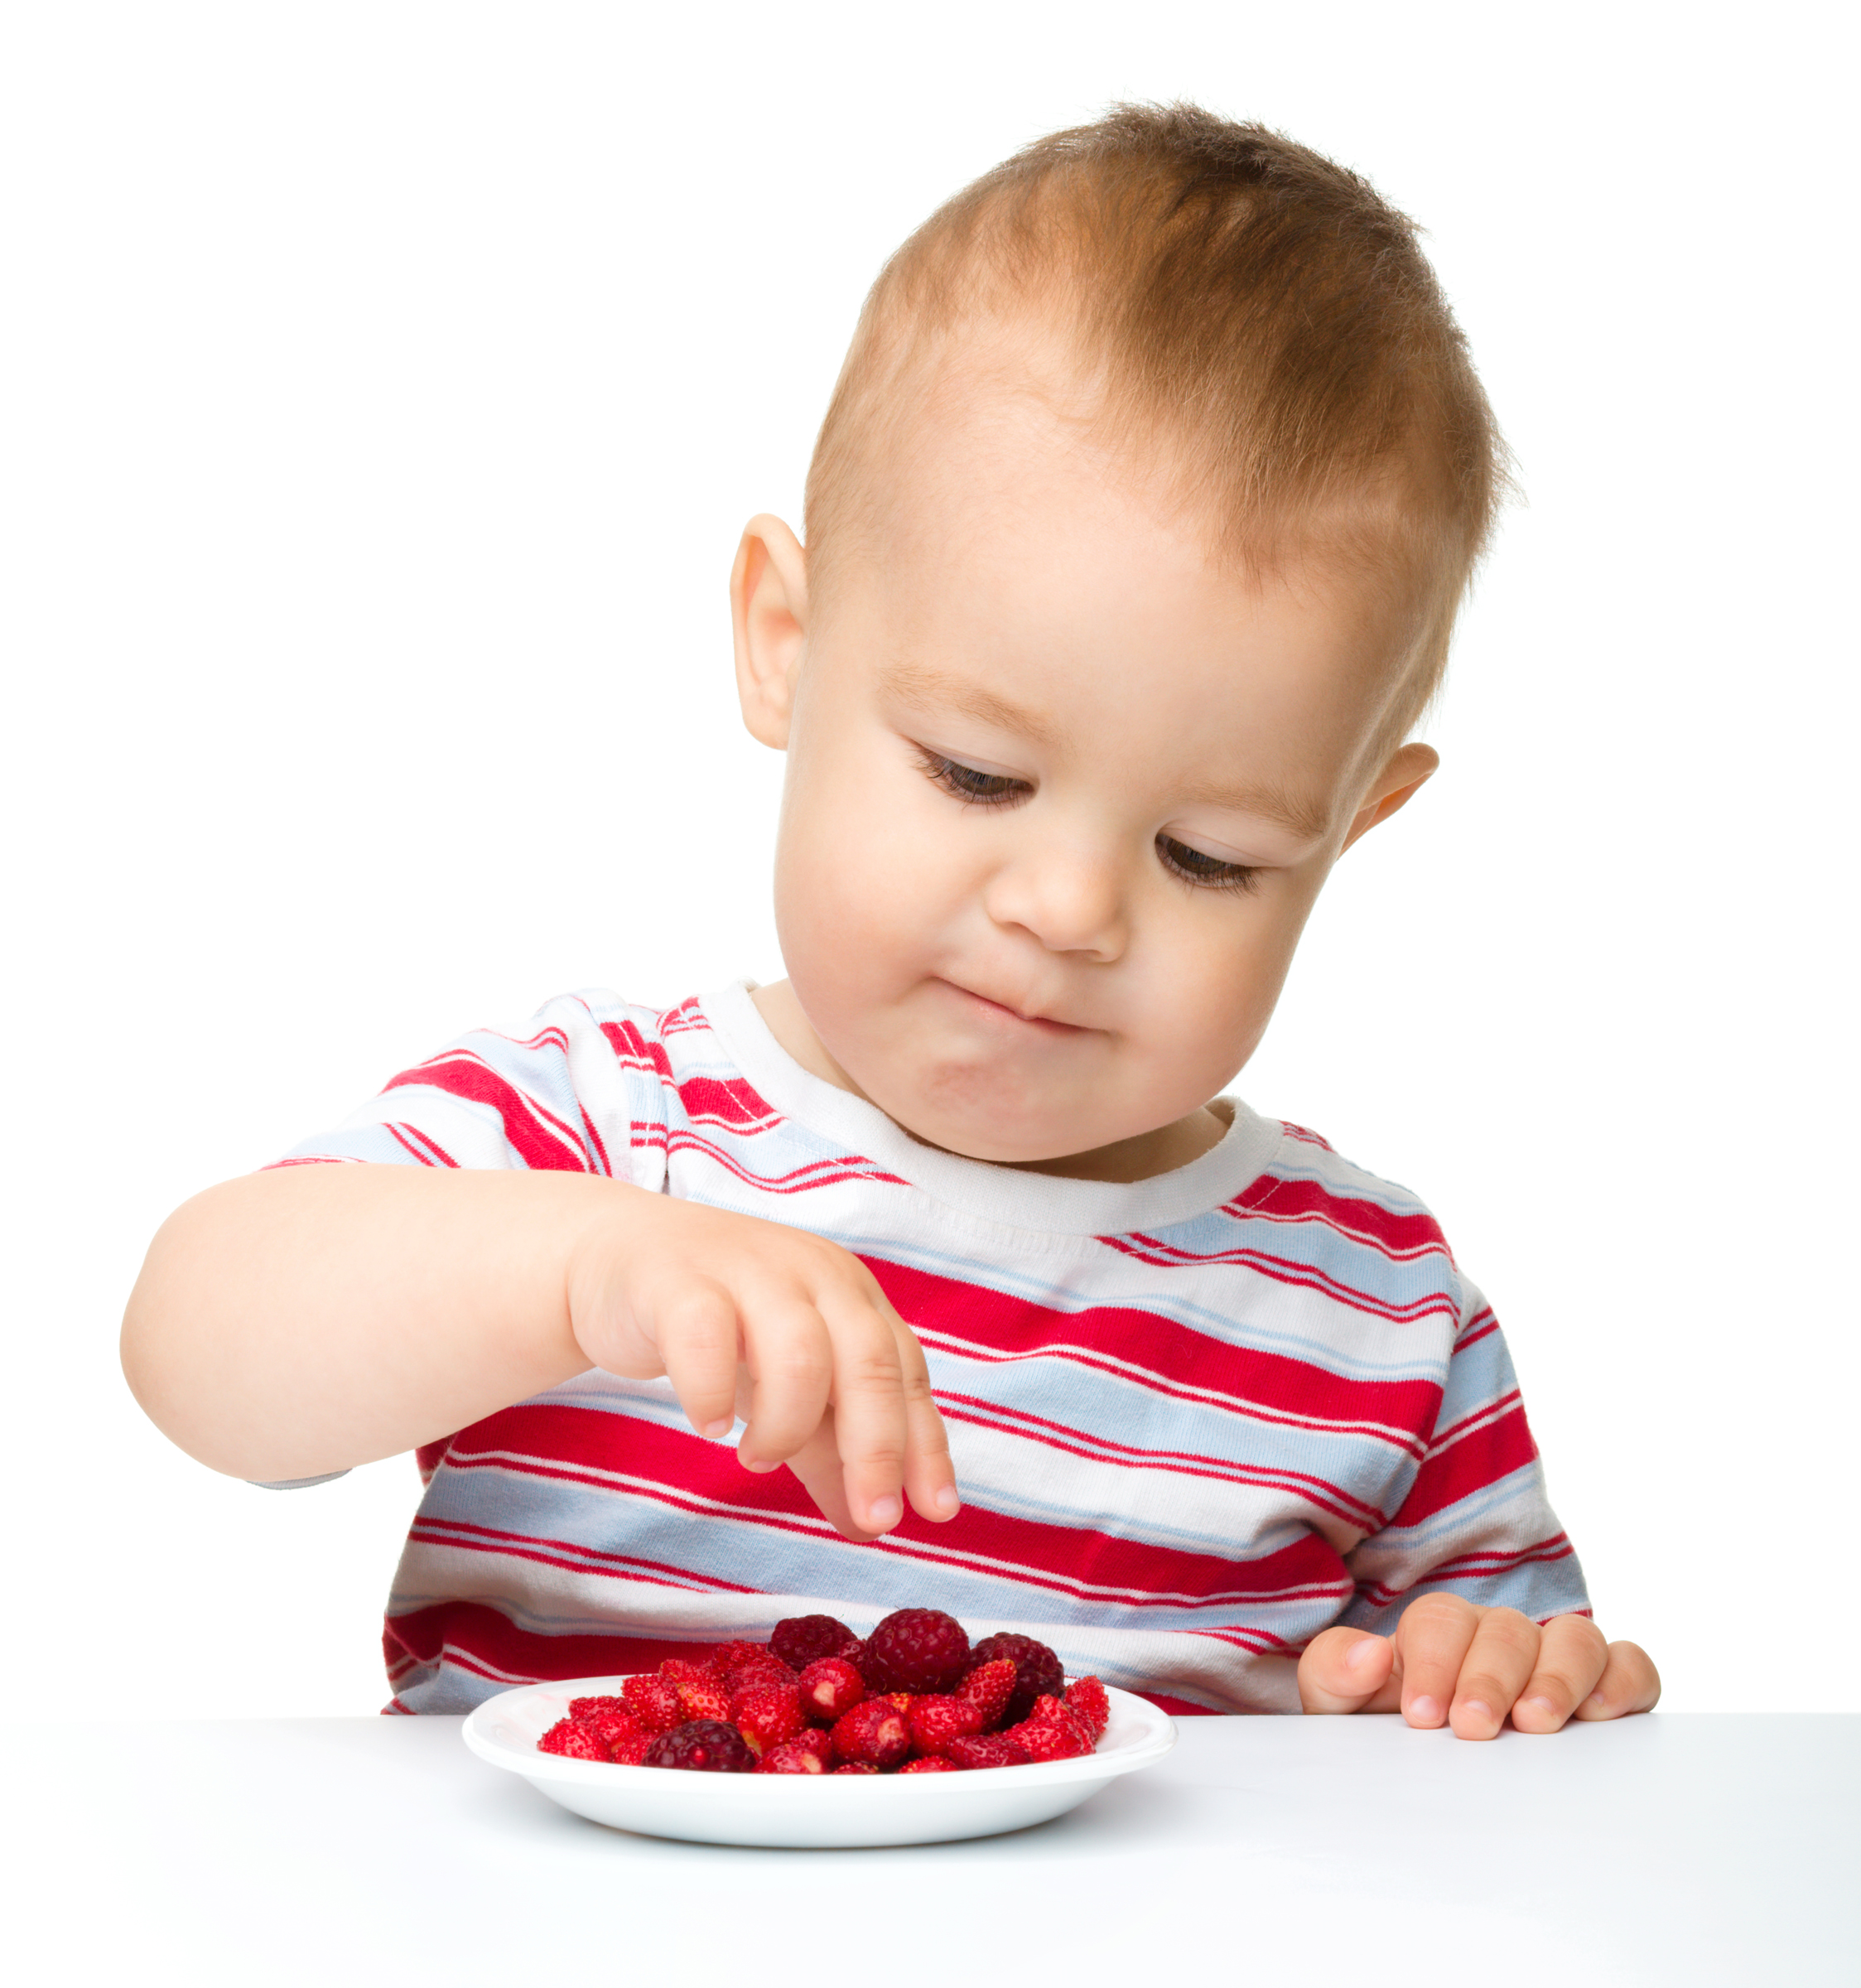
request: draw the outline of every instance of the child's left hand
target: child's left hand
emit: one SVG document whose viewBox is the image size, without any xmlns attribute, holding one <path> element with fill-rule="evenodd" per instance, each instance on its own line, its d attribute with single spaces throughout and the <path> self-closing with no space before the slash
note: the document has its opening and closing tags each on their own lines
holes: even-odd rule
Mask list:
<svg viewBox="0 0 1861 1988">
<path fill-rule="evenodd" d="M 1297 1668 L 1302 1708 L 1307 1715 L 1396 1711 L 1414 1727 L 1449 1726 L 1462 1739 L 1495 1738 L 1510 1716 L 1515 1729 L 1530 1734 L 1555 1733 L 1569 1720 L 1607 1720 L 1651 1709 L 1661 1694 L 1659 1675 L 1646 1653 L 1631 1642 L 1608 1643 L 1591 1619 L 1574 1614 L 1555 1617 L 1542 1628 L 1514 1609 L 1478 1606 L 1449 1593 L 1430 1593 L 1410 1605 L 1390 1638 L 1340 1626 L 1323 1631 L 1306 1648 Z"/>
</svg>

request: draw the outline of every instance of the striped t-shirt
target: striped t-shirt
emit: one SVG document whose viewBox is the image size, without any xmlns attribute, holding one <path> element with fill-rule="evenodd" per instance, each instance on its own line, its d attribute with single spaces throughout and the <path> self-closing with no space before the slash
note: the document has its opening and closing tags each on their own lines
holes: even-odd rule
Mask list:
<svg viewBox="0 0 1861 1988">
<path fill-rule="evenodd" d="M 523 1034 L 476 1031 L 392 1080 L 377 1100 L 286 1160 L 589 1171 L 815 1232 L 858 1254 L 923 1343 L 965 1503 L 945 1525 L 907 1515 L 892 1534 L 861 1546 L 836 1533 L 788 1473 L 750 1474 L 735 1461 L 735 1441 L 693 1434 L 668 1385 L 589 1372 L 422 1450 L 427 1484 L 388 1600 L 385 1641 L 395 1711 L 460 1712 L 513 1683 L 635 1670 L 717 1639 L 762 1638 L 781 1616 L 827 1612 L 862 1630 L 899 1605 L 946 1609 L 976 1636 L 1013 1628 L 1051 1643 L 1066 1663 L 1184 1711 L 1296 1711 L 1295 1657 L 1316 1633 L 1338 1622 L 1387 1631 L 1414 1595 L 1440 1588 L 1544 1619 L 1588 1608 L 1579 1566 L 1552 1511 L 1499 1325 L 1415 1197 L 1343 1160 L 1317 1135 L 1232 1104 L 1226 1137 L 1187 1167 L 1131 1185 L 1057 1178 L 968 1160 L 919 1144 L 872 1106 L 804 1072 L 775 1042 L 742 984 L 659 1013 L 597 991 L 552 1001 Z"/>
</svg>

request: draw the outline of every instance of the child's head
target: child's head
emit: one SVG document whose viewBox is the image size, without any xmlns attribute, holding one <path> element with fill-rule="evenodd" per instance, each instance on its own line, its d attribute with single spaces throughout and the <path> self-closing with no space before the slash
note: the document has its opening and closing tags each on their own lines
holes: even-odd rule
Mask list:
<svg viewBox="0 0 1861 1988">
<path fill-rule="evenodd" d="M 779 925 L 794 996 L 828 1066 L 923 1139 L 981 1159 L 1035 1162 L 1121 1146 L 1106 1165 L 1136 1173 L 1184 1157 L 1214 1134 L 1186 1130 L 1257 1045 L 1310 906 L 1339 852 L 1428 777 L 1435 755 L 1405 738 L 1439 680 L 1454 611 L 1486 539 L 1503 481 L 1502 450 L 1463 341 L 1406 223 L 1356 177 L 1280 138 L 1184 109 L 1130 110 L 1039 143 L 962 192 L 905 244 L 874 287 L 822 431 L 808 487 L 808 551 L 775 519 L 752 524 L 734 578 L 745 713 L 756 736 L 790 752 L 776 881 Z"/>
</svg>

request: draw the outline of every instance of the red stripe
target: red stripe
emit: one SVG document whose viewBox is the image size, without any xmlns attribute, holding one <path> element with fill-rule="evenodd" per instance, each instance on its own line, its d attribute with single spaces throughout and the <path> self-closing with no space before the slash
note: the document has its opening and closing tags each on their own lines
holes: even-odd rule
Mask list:
<svg viewBox="0 0 1861 1988">
<path fill-rule="evenodd" d="M 750 1171 L 725 1148 L 698 1134 L 681 1131 L 668 1135 L 667 1151 L 695 1151 L 701 1153 L 747 1184 L 766 1192 L 785 1194 L 803 1192 L 851 1180 L 904 1186 L 909 1184 L 855 1153 L 808 1162 L 783 1175 L 764 1175 Z"/>
<path fill-rule="evenodd" d="M 482 1603 L 455 1600 L 387 1619 L 386 1638 L 403 1663 L 433 1664 L 443 1660 L 471 1659 L 463 1666 L 480 1675 L 501 1675 L 530 1682 L 653 1670 L 668 1657 L 701 1662 L 714 1645 L 713 1640 L 668 1639 L 659 1637 L 581 1633 L 563 1636 L 541 1635 L 520 1629 L 499 1611 Z"/>
<path fill-rule="evenodd" d="M 385 1122 L 385 1129 L 417 1162 L 430 1168 L 438 1165 L 456 1169 L 457 1164 L 437 1143 L 427 1137 L 418 1128 L 405 1122 Z"/>
<path fill-rule="evenodd" d="M 1317 1181 L 1264 1174 L 1227 1205 L 1225 1211 L 1238 1217 L 1261 1217 L 1275 1222 L 1316 1222 L 1372 1247 L 1391 1260 L 1405 1261 L 1438 1253 L 1452 1260 L 1444 1234 L 1434 1218 L 1425 1211 L 1400 1214 L 1370 1200 L 1334 1194 Z"/>
<path fill-rule="evenodd" d="M 1109 1590 L 1127 1606 L 1215 1606 L 1305 1595 L 1347 1595 L 1351 1585 L 1338 1554 L 1315 1532 L 1304 1532 L 1275 1552 L 1250 1560 L 1232 1559 L 1126 1538 L 1089 1528 L 1010 1516 L 971 1503 L 952 1521 L 934 1527 L 909 1510 L 896 1531 L 860 1551 L 894 1552 L 1066 1591 Z M 729 1448 L 636 1417 L 556 1404 L 531 1403 L 502 1411 L 453 1439 L 447 1469 L 493 1467 L 546 1477 L 604 1471 L 636 1480 L 637 1493 L 690 1510 L 701 1499 L 726 1508 L 720 1514 L 831 1537 L 798 1481 L 784 1470 L 763 1475 L 743 1471 Z"/>
<path fill-rule="evenodd" d="M 1446 1447 L 1431 1454 L 1422 1464 L 1410 1491 L 1390 1523 L 1397 1528 L 1414 1526 L 1536 1461 L 1538 1454 L 1521 1405 L 1516 1401 L 1510 1409 Z"/>
<path fill-rule="evenodd" d="M 1372 1382 L 1354 1380 L 1282 1355 L 1224 1343 L 1156 1313 L 1126 1307 L 1097 1306 L 1065 1311 L 869 1255 L 863 1258 L 900 1315 L 916 1329 L 936 1333 L 978 1358 L 1045 1354 L 1116 1373 L 1164 1393 L 1188 1388 L 1218 1397 L 1219 1405 L 1253 1417 L 1373 1436 L 1420 1455 L 1440 1402 L 1440 1388 L 1429 1381 Z"/>
<path fill-rule="evenodd" d="M 1314 1291 L 1369 1315 L 1402 1324 L 1413 1324 L 1433 1315 L 1458 1320 L 1454 1305 L 1438 1291 L 1404 1303 L 1393 1303 L 1341 1281 L 1321 1269 L 1245 1247 L 1198 1255 L 1139 1232 L 1123 1236 L 1106 1235 L 1097 1240 L 1146 1264 L 1167 1268 L 1217 1265 L 1242 1267 L 1278 1283 Z"/>
<path fill-rule="evenodd" d="M 589 1158 L 569 1128 L 527 1093 L 513 1085 L 471 1051 L 456 1049 L 391 1078 L 383 1092 L 403 1087 L 427 1087 L 470 1102 L 489 1105 L 499 1113 L 507 1140 L 528 1166 L 537 1170 L 591 1171 Z"/>
</svg>

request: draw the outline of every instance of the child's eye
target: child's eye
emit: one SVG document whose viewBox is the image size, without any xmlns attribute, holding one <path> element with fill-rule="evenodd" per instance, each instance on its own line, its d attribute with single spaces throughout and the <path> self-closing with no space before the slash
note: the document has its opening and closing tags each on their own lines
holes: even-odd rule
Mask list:
<svg viewBox="0 0 1861 1988">
<path fill-rule="evenodd" d="M 1229 890 L 1251 892 L 1257 888 L 1260 868 L 1222 861 L 1208 856 L 1165 835 L 1159 835 L 1155 845 L 1166 867 L 1191 883 Z"/>
<path fill-rule="evenodd" d="M 1005 776 L 987 774 L 920 747 L 918 755 L 928 775 L 947 793 L 965 803 L 992 805 L 1018 799 L 1031 790 L 1029 783 Z"/>
</svg>

